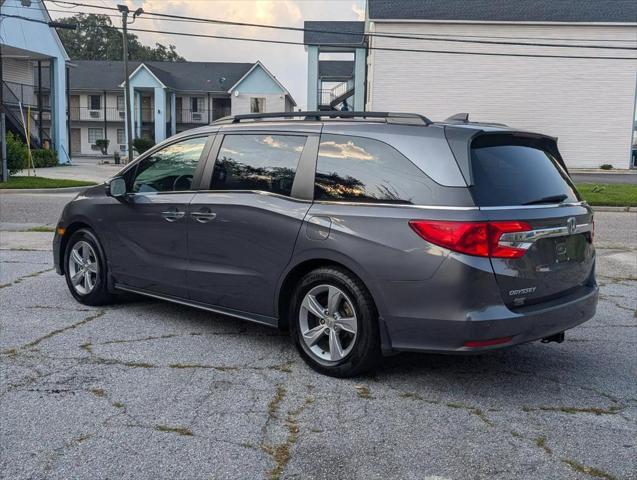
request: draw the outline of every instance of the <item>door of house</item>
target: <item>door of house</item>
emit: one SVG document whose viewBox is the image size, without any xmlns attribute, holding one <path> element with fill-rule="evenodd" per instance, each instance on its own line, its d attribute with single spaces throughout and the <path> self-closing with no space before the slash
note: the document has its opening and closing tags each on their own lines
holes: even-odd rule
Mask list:
<svg viewBox="0 0 637 480">
<path fill-rule="evenodd" d="M 151 103 L 151 96 L 142 96 L 141 100 L 142 116 L 142 122 L 153 122 L 153 113 Z"/>
<path fill-rule="evenodd" d="M 81 128 L 71 128 L 70 130 L 71 150 L 71 154 L 81 154 Z"/>
<path fill-rule="evenodd" d="M 182 123 L 182 107 L 183 109 L 182 97 L 177 97 L 176 100 L 176 108 L 175 106 L 176 114 L 176 123 Z"/>
<path fill-rule="evenodd" d="M 79 95 L 71 95 L 70 98 L 70 103 L 69 107 L 70 111 L 70 120 L 72 121 L 76 121 L 80 119 L 80 99 Z"/>
</svg>

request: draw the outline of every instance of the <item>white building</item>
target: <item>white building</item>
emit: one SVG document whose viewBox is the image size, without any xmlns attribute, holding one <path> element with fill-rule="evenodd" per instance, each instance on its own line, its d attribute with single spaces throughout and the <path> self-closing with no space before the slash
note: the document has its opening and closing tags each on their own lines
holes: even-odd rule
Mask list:
<svg viewBox="0 0 637 480">
<path fill-rule="evenodd" d="M 246 113 L 291 111 L 296 104 L 287 89 L 260 63 L 192 62 L 149 62 L 129 62 L 131 99 L 133 106 L 133 138 L 146 137 L 158 142 L 178 132 L 204 125 L 224 116 Z M 122 61 L 72 61 L 69 77 L 70 148 L 73 156 L 102 155 L 96 141 L 105 139 L 109 141 L 107 154 L 112 155 L 116 150 L 123 155 L 127 152 L 126 139 L 124 84 L 124 67 Z"/>
<path fill-rule="evenodd" d="M 504 123 L 520 129 L 536 131 L 558 137 L 563 156 L 570 167 L 597 167 L 608 163 L 617 168 L 629 168 L 636 97 L 637 60 L 634 49 L 637 45 L 637 3 L 633 0 L 594 1 L 590 0 L 527 0 L 523 1 L 461 0 L 394 1 L 367 0 L 366 32 L 435 38 L 428 40 L 368 36 L 366 103 L 367 110 L 417 112 L 439 121 L 459 112 L 469 112 L 472 120 Z M 449 38 L 490 42 L 512 42 L 536 44 L 527 46 L 443 41 Z M 375 48 L 433 50 L 459 53 L 432 53 L 379 50 Z M 592 47 L 629 47 L 623 50 Z M 588 45 L 592 48 L 573 48 L 574 45 Z"/>
<path fill-rule="evenodd" d="M 35 1 L 5 0 L 0 2 L 3 15 L 0 24 L 0 40 L 2 60 L 2 85 L 3 101 L 1 107 L 6 116 L 6 128 L 24 138 L 28 138 L 33 147 L 48 147 L 56 150 L 61 164 L 69 161 L 68 137 L 66 115 L 67 108 L 66 95 L 66 64 L 68 57 L 54 28 L 49 27 L 50 17 L 43 1 Z M 37 87 L 46 82 L 46 90 Z M 43 81 L 39 84 L 38 79 L 43 77 Z"/>
</svg>

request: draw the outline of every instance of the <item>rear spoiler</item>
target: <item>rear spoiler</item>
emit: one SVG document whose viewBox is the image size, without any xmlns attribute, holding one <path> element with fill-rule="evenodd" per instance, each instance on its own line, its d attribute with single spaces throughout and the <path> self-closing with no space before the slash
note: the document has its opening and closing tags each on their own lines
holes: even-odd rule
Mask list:
<svg viewBox="0 0 637 480">
<path fill-rule="evenodd" d="M 482 146 L 504 144 L 523 145 L 538 148 L 549 152 L 568 174 L 568 170 L 558 148 L 556 137 L 521 131 L 509 131 L 503 130 L 489 131 L 446 125 L 445 130 L 445 135 L 450 147 L 467 185 L 473 185 L 473 178 L 471 170 L 471 149 L 474 144 Z"/>
</svg>

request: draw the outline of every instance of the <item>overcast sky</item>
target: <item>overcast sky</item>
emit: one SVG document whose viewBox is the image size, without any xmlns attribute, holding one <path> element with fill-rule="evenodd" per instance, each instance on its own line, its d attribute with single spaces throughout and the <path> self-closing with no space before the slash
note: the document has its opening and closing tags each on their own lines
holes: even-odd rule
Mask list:
<svg viewBox="0 0 637 480">
<path fill-rule="evenodd" d="M 244 22 L 302 27 L 305 20 L 356 20 L 364 18 L 365 0 L 130 0 L 129 5 L 135 8 L 141 6 L 145 11 Z M 152 45 L 156 42 L 175 45 L 179 54 L 191 61 L 216 61 L 253 62 L 260 60 L 283 84 L 290 92 L 300 107 L 306 109 L 307 54 L 302 46 L 270 44 L 227 40 L 198 38 L 145 33 L 137 33 L 144 44 Z M 258 28 L 221 26 L 210 24 L 175 22 L 146 18 L 142 15 L 135 23 L 137 27 L 218 35 L 227 35 L 253 37 L 302 42 L 303 32 L 289 32 Z M 86 7 L 69 9 L 67 14 L 59 12 L 61 4 L 46 1 L 52 17 L 57 18 L 71 14 L 75 11 L 91 11 Z M 124 1 L 96 0 L 83 0 L 83 3 L 93 3 L 97 5 L 115 6 Z M 94 10 L 98 14 L 106 11 Z"/>
</svg>

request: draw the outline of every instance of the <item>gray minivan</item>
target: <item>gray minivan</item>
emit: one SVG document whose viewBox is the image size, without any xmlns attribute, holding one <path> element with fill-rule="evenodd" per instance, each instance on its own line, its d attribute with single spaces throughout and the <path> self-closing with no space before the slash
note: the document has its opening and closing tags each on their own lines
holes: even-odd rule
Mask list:
<svg viewBox="0 0 637 480">
<path fill-rule="evenodd" d="M 476 353 L 532 341 L 562 341 L 565 331 L 593 317 L 599 293 L 594 274 L 593 213 L 572 184 L 554 138 L 494 124 L 471 123 L 466 115 L 435 123 L 420 115 L 372 112 L 288 112 L 234 116 L 172 137 L 143 154 L 106 183 L 84 191 L 65 207 L 58 225 L 53 250 L 57 273 L 65 275 L 70 292 L 79 302 L 93 306 L 113 300 L 118 292 L 132 292 L 290 330 L 301 356 L 317 371 L 334 376 L 352 376 L 373 368 L 384 354 L 402 351 Z"/>
</svg>

